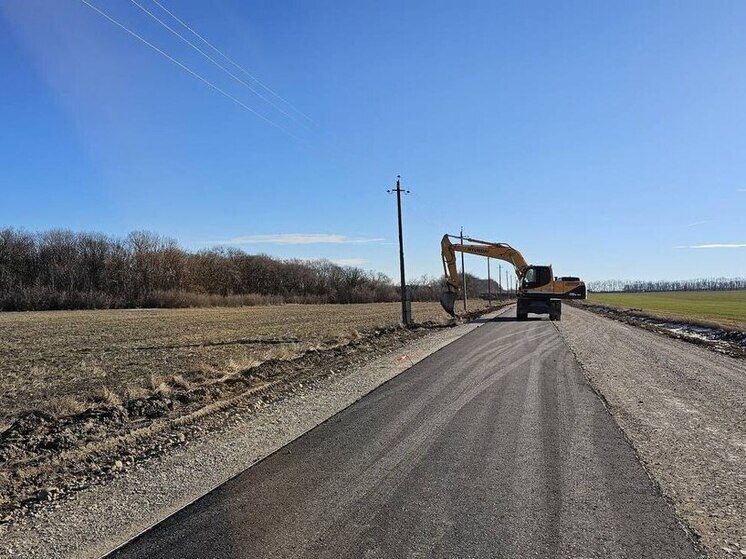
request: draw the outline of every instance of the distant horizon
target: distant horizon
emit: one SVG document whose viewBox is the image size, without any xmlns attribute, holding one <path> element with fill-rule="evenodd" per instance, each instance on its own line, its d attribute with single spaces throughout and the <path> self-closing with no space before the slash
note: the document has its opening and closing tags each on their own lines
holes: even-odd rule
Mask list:
<svg viewBox="0 0 746 559">
<path fill-rule="evenodd" d="M 176 239 L 161 234 L 156 231 L 144 230 L 133 230 L 124 235 L 109 235 L 100 231 L 57 228 L 37 231 L 0 225 L 0 232 L 10 229 L 32 235 L 40 235 L 53 232 L 63 232 L 75 234 L 101 235 L 111 240 L 125 241 L 129 234 L 141 232 L 155 235 L 165 241 L 174 242 L 179 249 L 192 253 L 203 251 L 226 249 L 237 250 L 251 256 L 267 256 L 280 261 L 297 261 L 311 263 L 317 261 L 327 261 L 339 266 L 356 268 L 371 273 L 382 273 L 387 276 L 393 285 L 399 286 L 398 275 L 392 276 L 374 268 L 365 267 L 356 262 L 350 262 L 343 260 L 335 260 L 323 257 L 317 258 L 288 257 L 284 259 L 262 251 L 253 252 L 243 247 L 239 247 L 232 244 L 216 244 L 200 248 L 186 247 Z M 667 282 L 678 283 L 693 282 L 703 280 L 717 280 L 746 281 L 746 276 L 701 276 L 684 278 L 613 278 L 591 279 L 580 277 L 587 283 L 617 282 L 624 284 L 629 284 L 637 282 Z M 503 273 L 511 268 L 510 263 L 500 260 L 492 259 L 492 279 L 502 285 L 502 281 L 496 280 L 499 266 L 503 267 Z M 408 273 L 413 283 L 417 280 L 430 279 L 436 279 L 444 277 L 443 273 L 434 275 L 430 274 L 413 275 Z M 483 276 L 467 267 L 467 273 L 481 280 L 487 281 L 487 274 Z M 487 261 L 479 257 L 470 257 L 474 260 Z M 312 237 L 318 234 L 307 236 Z"/>
</svg>

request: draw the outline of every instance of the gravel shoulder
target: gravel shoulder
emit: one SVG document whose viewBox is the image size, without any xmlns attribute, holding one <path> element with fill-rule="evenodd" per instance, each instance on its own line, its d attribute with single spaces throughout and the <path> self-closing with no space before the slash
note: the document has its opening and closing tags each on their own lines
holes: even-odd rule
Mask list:
<svg viewBox="0 0 746 559">
<path fill-rule="evenodd" d="M 608 319 L 567 305 L 561 322 L 556 324 L 578 360 L 595 390 L 602 396 L 612 414 L 636 450 L 646 469 L 672 503 L 679 517 L 689 525 L 712 558 L 746 557 L 746 391 L 746 365 L 744 361 L 715 353 L 701 347 Z"/>
<path fill-rule="evenodd" d="M 244 413 L 239 405 L 213 417 L 202 426 L 209 434 L 175 448 L 151 461 L 139 464 L 105 484 L 82 490 L 66 500 L 40 510 L 34 516 L 0 526 L 0 557 L 28 558 L 99 557 L 180 509 L 324 421 L 416 363 L 482 324 L 492 316 L 506 312 L 509 307 L 466 324 L 437 331 L 361 366 L 340 372 L 309 384 L 299 384 L 281 398 L 277 398 L 258 412 Z"/>
</svg>

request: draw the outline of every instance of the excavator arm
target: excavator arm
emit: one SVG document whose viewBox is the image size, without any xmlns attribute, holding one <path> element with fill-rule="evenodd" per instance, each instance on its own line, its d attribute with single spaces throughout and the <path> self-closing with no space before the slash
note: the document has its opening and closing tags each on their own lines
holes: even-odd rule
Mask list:
<svg viewBox="0 0 746 559">
<path fill-rule="evenodd" d="M 463 238 L 471 244 L 460 243 L 455 244 L 451 242 L 451 238 L 460 239 L 456 236 L 445 234 L 441 241 L 441 252 L 448 289 L 442 293 L 440 303 L 449 314 L 454 315 L 454 306 L 462 282 L 458 272 L 456 261 L 456 251 L 503 260 L 513 265 L 518 279 L 522 279 L 529 266 L 520 251 L 504 243 L 493 243 L 470 238 Z"/>
<path fill-rule="evenodd" d="M 520 251 L 504 243 L 492 243 L 470 238 L 463 239 L 473 244 L 452 243 L 450 239 L 459 237 L 445 234 L 441 242 L 441 250 L 445 274 L 448 285 L 456 290 L 461 289 L 461 280 L 458 274 L 455 251 L 503 260 L 512 264 L 519 279 L 522 279 L 529 266 Z"/>
</svg>

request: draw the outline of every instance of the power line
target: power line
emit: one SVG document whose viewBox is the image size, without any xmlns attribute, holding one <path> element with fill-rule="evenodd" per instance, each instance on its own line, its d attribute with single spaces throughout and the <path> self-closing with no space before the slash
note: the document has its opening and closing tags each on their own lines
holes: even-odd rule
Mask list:
<svg viewBox="0 0 746 559">
<path fill-rule="evenodd" d="M 162 26 L 175 35 L 222 70 L 232 78 L 246 87 L 260 98 L 276 109 L 285 116 L 293 120 L 297 119 L 291 115 L 271 100 L 255 89 L 248 83 L 237 76 L 220 63 L 162 20 L 141 4 L 136 0 L 131 0 L 132 3 Z"/>
<path fill-rule="evenodd" d="M 298 109 L 288 101 L 282 97 L 239 64 L 216 47 L 210 42 L 196 31 L 157 0 L 151 0 L 164 11 L 226 60 L 233 65 L 263 88 L 285 104 L 299 115 L 303 117 L 311 123 L 317 125 L 312 119 Z"/>
<path fill-rule="evenodd" d="M 145 44 L 208 86 L 234 102 L 243 108 L 295 139 L 300 140 L 297 137 L 278 124 L 261 114 L 201 76 L 138 34 L 117 21 L 106 13 L 90 3 L 86 0 L 80 0 L 82 2 L 105 18 Z"/>
</svg>

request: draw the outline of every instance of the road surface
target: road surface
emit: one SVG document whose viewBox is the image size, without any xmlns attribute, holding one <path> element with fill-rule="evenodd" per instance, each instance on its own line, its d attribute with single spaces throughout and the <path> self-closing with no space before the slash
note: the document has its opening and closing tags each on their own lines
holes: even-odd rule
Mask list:
<svg viewBox="0 0 746 559">
<path fill-rule="evenodd" d="M 662 496 L 656 491 L 626 440 L 586 381 L 575 360 L 552 323 L 545 320 L 521 322 L 502 316 L 438 351 L 339 414 L 113 553 L 112 557 L 143 558 L 399 557 L 632 558 L 690 558 L 699 556 Z"/>
</svg>

